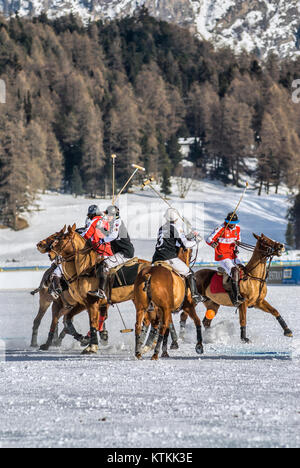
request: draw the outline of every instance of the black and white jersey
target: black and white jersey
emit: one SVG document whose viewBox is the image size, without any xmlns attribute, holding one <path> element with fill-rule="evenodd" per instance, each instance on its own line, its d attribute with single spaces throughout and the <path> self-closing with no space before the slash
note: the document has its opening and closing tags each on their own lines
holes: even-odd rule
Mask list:
<svg viewBox="0 0 300 468">
<path fill-rule="evenodd" d="M 154 254 L 152 262 L 170 260 L 176 258 L 181 247 L 188 248 L 193 248 L 195 245 L 195 241 L 188 241 L 182 228 L 177 228 L 173 222 L 166 222 L 159 230 L 155 253 Z"/>
<path fill-rule="evenodd" d="M 122 220 L 119 218 L 114 221 L 114 222 L 110 231 L 104 239 L 105 244 L 106 243 L 110 242 L 112 251 L 114 254 L 119 253 L 123 254 L 124 258 L 130 258 L 134 257 L 134 247 L 131 241 L 127 230 Z"/>
</svg>

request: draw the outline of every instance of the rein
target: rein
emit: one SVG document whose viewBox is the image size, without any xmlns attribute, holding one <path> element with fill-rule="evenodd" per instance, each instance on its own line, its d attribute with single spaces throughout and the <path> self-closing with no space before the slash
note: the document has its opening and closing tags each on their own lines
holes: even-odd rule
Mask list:
<svg viewBox="0 0 300 468">
<path fill-rule="evenodd" d="M 260 261 L 255 265 L 250 269 L 252 270 L 246 271 L 244 270 L 246 277 L 259 281 L 263 284 L 266 283 L 267 279 L 268 279 L 271 266 L 275 253 L 274 249 L 270 247 L 268 247 L 268 253 L 264 250 L 257 248 L 257 246 L 253 246 L 242 242 L 238 242 L 238 246 L 244 249 L 245 250 L 254 252 L 255 250 L 263 254 L 263 261 L 267 262 L 269 259 L 269 263 L 267 268 L 266 269 L 265 277 L 264 279 L 262 278 L 256 277 L 250 274 L 261 262 Z"/>
</svg>

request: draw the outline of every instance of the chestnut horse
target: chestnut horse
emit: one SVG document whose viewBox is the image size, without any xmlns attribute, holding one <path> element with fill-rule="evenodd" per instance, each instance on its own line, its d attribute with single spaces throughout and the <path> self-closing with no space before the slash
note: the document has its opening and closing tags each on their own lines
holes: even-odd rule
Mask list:
<svg viewBox="0 0 300 468">
<path fill-rule="evenodd" d="M 66 334 L 66 330 L 64 328 L 58 338 L 58 322 L 60 318 L 70 312 L 69 308 L 65 306 L 77 306 L 77 310 L 84 310 L 71 296 L 68 291 L 64 291 L 56 300 L 49 292 L 51 269 L 50 269 L 45 272 L 38 288 L 30 293 L 33 295 L 39 292 L 39 308 L 38 313 L 34 320 L 33 325 L 31 344 L 32 347 L 38 347 L 37 339 L 39 326 L 47 310 L 52 303 L 52 321 L 51 323 L 47 341 L 45 344 L 41 345 L 40 350 L 48 350 L 51 345 L 60 346 Z M 37 245 L 38 250 L 43 254 L 48 253 L 51 261 L 55 261 L 56 255 L 51 250 L 51 246 L 55 239 L 62 237 L 67 226 L 63 226 L 65 227 L 60 231 L 39 242 Z M 100 312 L 101 322 L 104 322 L 107 316 L 107 306 L 102 306 Z M 100 337 L 107 341 L 106 331 L 100 332 Z M 85 338 L 81 335 L 77 335 L 76 339 L 84 343 Z"/>
<path fill-rule="evenodd" d="M 246 343 L 250 342 L 246 335 L 247 313 L 247 309 L 254 307 L 274 316 L 284 331 L 284 335 L 291 338 L 293 334 L 281 316 L 279 312 L 266 301 L 267 289 L 267 279 L 272 259 L 276 256 L 280 257 L 284 251 L 284 245 L 269 238 L 262 234 L 260 236 L 253 234 L 257 241 L 256 246 L 240 243 L 240 247 L 254 252 L 247 266 L 243 268 L 244 274 L 240 282 L 240 292 L 245 300 L 239 307 L 239 313 L 241 332 L 241 340 Z M 217 272 L 213 270 L 203 269 L 196 272 L 197 287 L 200 294 L 209 298 L 204 304 L 207 310 L 213 310 L 217 315 L 220 305 L 234 307 L 227 293 L 221 294 L 212 294 L 209 287 L 213 276 Z M 211 324 L 212 320 L 206 316 L 203 321 L 204 328 L 209 328 Z M 188 315 L 182 313 L 181 320 L 183 327 Z"/>
<path fill-rule="evenodd" d="M 142 344 L 140 339 L 141 333 L 142 321 L 147 314 L 151 303 L 158 309 L 159 315 L 155 310 L 150 317 L 152 325 L 156 325 L 160 320 L 160 326 L 159 335 L 152 360 L 157 360 L 162 342 L 163 342 L 164 354 L 166 353 L 166 344 L 170 325 L 172 322 L 172 313 L 182 309 L 193 319 L 197 330 L 197 341 L 196 350 L 199 355 L 203 353 L 201 322 L 196 313 L 190 290 L 187 290 L 185 279 L 181 277 L 169 268 L 161 264 L 156 266 L 152 266 L 144 269 L 138 276 L 135 283 L 134 294 L 134 301 L 136 308 L 136 326 L 135 330 L 136 338 L 136 347 L 135 354 L 138 359 L 142 358 L 141 348 Z M 179 257 L 189 266 L 191 251 L 180 249 Z"/>
<path fill-rule="evenodd" d="M 64 275 L 69 287 L 68 291 L 73 300 L 77 305 L 68 313 L 66 322 L 68 331 L 76 338 L 78 335 L 71 321 L 75 315 L 87 309 L 90 321 L 90 341 L 89 345 L 83 352 L 83 354 L 97 353 L 98 348 L 97 330 L 99 319 L 99 308 L 103 306 L 108 306 L 107 300 L 99 299 L 89 296 L 88 291 L 98 288 L 98 280 L 94 273 L 95 265 L 97 260 L 98 254 L 89 247 L 86 246 L 86 241 L 81 235 L 76 232 L 76 224 L 71 227 L 69 226 L 66 233 L 61 231 L 54 239 L 50 246 L 50 256 L 62 256 L 62 268 Z M 115 304 L 133 300 L 134 285 L 123 287 L 112 289 L 111 304 Z M 143 260 L 138 260 L 139 266 L 139 271 L 150 263 Z M 38 244 L 37 248 L 44 254 L 43 250 Z"/>
</svg>

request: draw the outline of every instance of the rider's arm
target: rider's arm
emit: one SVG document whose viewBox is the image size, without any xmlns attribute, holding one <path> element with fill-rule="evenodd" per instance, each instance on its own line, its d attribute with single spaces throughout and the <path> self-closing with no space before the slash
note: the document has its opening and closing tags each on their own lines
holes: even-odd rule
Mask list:
<svg viewBox="0 0 300 468">
<path fill-rule="evenodd" d="M 108 243 L 113 241 L 117 239 L 119 235 L 120 225 L 121 227 L 121 222 L 120 220 L 116 220 L 111 231 L 108 235 L 109 236 L 105 236 L 102 241 L 104 243 Z"/>
<path fill-rule="evenodd" d="M 88 222 L 86 226 L 86 229 L 82 232 L 81 236 L 85 238 L 86 240 L 90 239 L 93 235 L 95 231 L 95 227 L 94 223 L 90 220 L 88 220 Z"/>
<path fill-rule="evenodd" d="M 209 246 L 215 247 L 218 243 L 218 240 L 222 232 L 222 229 L 224 229 L 224 226 L 219 226 L 207 237 L 206 242 Z"/>
<path fill-rule="evenodd" d="M 195 240 L 188 240 L 182 228 L 180 228 L 177 230 L 176 237 L 178 237 L 186 249 L 190 249 L 194 247 L 195 247 L 196 244 Z"/>
</svg>

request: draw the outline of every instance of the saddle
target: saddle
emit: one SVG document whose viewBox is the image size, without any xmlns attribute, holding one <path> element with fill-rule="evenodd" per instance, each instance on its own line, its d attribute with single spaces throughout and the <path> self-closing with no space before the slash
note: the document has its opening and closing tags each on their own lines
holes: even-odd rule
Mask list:
<svg viewBox="0 0 300 468">
<path fill-rule="evenodd" d="M 136 279 L 138 273 L 139 265 L 139 260 L 136 256 L 135 258 L 131 259 L 125 263 L 117 266 L 111 269 L 109 273 L 109 287 L 110 291 L 115 288 L 125 287 L 133 285 Z"/>
<path fill-rule="evenodd" d="M 216 272 L 212 278 L 210 286 L 211 292 L 214 294 L 222 294 L 227 293 L 232 303 L 236 303 L 235 299 L 234 286 L 233 279 L 227 274 L 223 268 L 219 267 L 217 272 Z M 240 268 L 239 271 L 240 280 L 242 280 L 244 276 L 243 272 Z"/>
<path fill-rule="evenodd" d="M 181 278 L 185 281 L 185 278 L 181 275 L 170 265 L 166 262 L 161 260 L 153 263 L 153 266 L 161 266 L 165 268 L 175 274 Z"/>
</svg>

